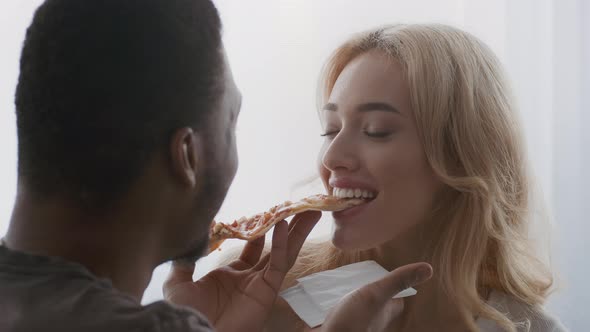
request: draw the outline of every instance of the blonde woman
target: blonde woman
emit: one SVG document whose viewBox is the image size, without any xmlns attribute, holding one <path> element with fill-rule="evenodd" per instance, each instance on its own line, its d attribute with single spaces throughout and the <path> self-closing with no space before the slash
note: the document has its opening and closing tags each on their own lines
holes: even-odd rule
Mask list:
<svg viewBox="0 0 590 332">
<path fill-rule="evenodd" d="M 319 160 L 320 177 L 328 193 L 339 196 L 365 195 L 374 198 L 364 205 L 333 214 L 334 224 L 331 242 L 306 245 L 283 287 L 289 287 L 297 277 L 363 260 L 373 259 L 389 270 L 412 262 L 427 261 L 434 269 L 434 276 L 429 282 L 417 287 L 418 295 L 406 299 L 403 313 L 391 321 L 388 330 L 395 331 L 564 331 L 559 322 L 544 312 L 542 306 L 552 285 L 552 275 L 536 256 L 528 241 L 529 180 L 520 129 L 508 86 L 498 60 L 486 45 L 468 33 L 444 25 L 396 25 L 377 29 L 357 35 L 337 49 L 327 64 L 322 83 L 320 118 L 324 129 L 325 140 Z M 277 302 L 267 330 L 282 331 L 308 329 L 284 302 Z"/>
</svg>

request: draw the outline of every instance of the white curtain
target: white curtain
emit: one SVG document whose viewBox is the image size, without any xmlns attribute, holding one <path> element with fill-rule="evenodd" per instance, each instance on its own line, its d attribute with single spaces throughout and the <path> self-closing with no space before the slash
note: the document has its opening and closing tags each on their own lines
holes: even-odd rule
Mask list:
<svg viewBox="0 0 590 332">
<path fill-rule="evenodd" d="M 315 113 L 315 90 L 319 70 L 330 52 L 352 33 L 384 24 L 402 22 L 435 22 L 452 24 L 473 33 L 491 46 L 506 66 L 518 99 L 531 160 L 552 218 L 552 248 L 554 264 L 560 275 L 560 289 L 551 299 L 549 307 L 573 331 L 590 330 L 588 310 L 590 287 L 584 280 L 590 271 L 585 234 L 589 234 L 590 196 L 583 190 L 590 187 L 590 176 L 583 170 L 590 169 L 590 63 L 590 2 L 585 0 L 262 0 L 255 1 L 215 0 L 223 18 L 225 44 L 237 83 L 244 96 L 243 108 L 238 125 L 239 171 L 218 219 L 225 220 L 265 209 L 280 200 L 295 198 L 320 190 L 319 186 L 297 189 L 296 183 L 314 174 L 321 131 Z M 19 0 L 0 2 L 0 69 L 4 76 L 0 83 L 0 153 L 3 162 L 0 167 L 0 235 L 5 231 L 15 193 L 16 146 L 13 98 L 20 47 L 25 29 L 39 0 Z M 161 285 L 168 268 L 164 266 L 157 269 L 144 297 L 146 303 L 161 298 Z M 198 276 L 214 265 L 219 253 L 199 262 Z M 330 226 L 327 220 L 317 227 L 314 236 L 327 232 Z"/>
</svg>

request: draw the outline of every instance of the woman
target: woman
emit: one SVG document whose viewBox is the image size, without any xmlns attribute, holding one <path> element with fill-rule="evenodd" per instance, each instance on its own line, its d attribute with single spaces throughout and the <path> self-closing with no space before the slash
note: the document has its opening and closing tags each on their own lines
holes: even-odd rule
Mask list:
<svg viewBox="0 0 590 332">
<path fill-rule="evenodd" d="M 319 162 L 321 179 L 328 193 L 337 196 L 366 196 L 374 198 L 364 205 L 334 214 L 334 228 L 331 241 L 319 244 L 307 244 L 284 286 L 289 287 L 297 277 L 359 261 L 373 259 L 389 270 L 416 261 L 428 261 L 435 270 L 432 280 L 418 287 L 418 295 L 406 299 L 404 313 L 389 326 L 394 331 L 561 331 L 563 327 L 540 308 L 552 285 L 552 275 L 535 255 L 528 241 L 528 204 L 530 182 L 522 139 L 516 113 L 500 63 L 487 46 L 473 36 L 454 28 L 441 25 L 394 25 L 366 32 L 354 37 L 336 50 L 327 65 L 323 78 L 320 115 L 325 139 Z M 308 329 L 285 303 L 277 303 L 273 318 L 268 324 L 268 330 Z"/>
</svg>

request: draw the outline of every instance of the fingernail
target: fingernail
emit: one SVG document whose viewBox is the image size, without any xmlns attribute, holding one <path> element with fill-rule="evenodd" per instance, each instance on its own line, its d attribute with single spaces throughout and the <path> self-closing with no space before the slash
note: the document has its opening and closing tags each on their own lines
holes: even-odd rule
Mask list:
<svg viewBox="0 0 590 332">
<path fill-rule="evenodd" d="M 431 269 L 425 266 L 421 266 L 423 267 L 418 268 L 415 274 L 415 282 L 418 283 L 424 282 L 426 280 L 431 277 Z"/>
</svg>

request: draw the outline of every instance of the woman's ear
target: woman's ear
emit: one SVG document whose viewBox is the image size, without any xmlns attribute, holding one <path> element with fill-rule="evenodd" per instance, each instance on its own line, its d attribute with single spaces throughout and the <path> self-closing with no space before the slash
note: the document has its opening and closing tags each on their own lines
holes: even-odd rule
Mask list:
<svg viewBox="0 0 590 332">
<path fill-rule="evenodd" d="M 170 149 L 173 174 L 180 180 L 180 182 L 192 188 L 196 187 L 197 183 L 199 168 L 199 163 L 201 156 L 201 140 L 199 134 L 195 132 L 192 128 L 184 127 L 176 131 L 173 136 Z"/>
</svg>

